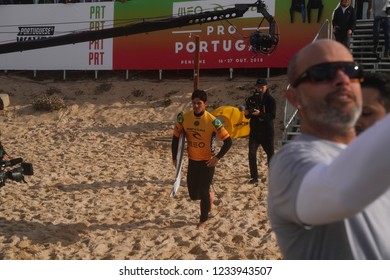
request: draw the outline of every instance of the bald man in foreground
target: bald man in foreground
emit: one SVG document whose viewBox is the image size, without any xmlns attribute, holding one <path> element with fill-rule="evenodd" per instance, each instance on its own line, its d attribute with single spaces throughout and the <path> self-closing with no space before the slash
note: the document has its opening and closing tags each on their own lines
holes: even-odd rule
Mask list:
<svg viewBox="0 0 390 280">
<path fill-rule="evenodd" d="M 390 139 L 390 117 L 388 116 L 357 138 L 354 127 L 362 109 L 362 95 L 360 83 L 363 79 L 363 72 L 360 66 L 354 62 L 353 57 L 345 46 L 335 41 L 324 39 L 315 42 L 303 48 L 291 59 L 288 70 L 289 88 L 286 92 L 286 99 L 299 110 L 302 133 L 291 142 L 283 146 L 271 161 L 269 171 L 269 184 L 268 207 L 270 221 L 285 259 L 390 259 L 390 225 L 388 215 L 390 208 L 390 173 L 388 169 L 390 165 L 390 158 L 388 154 Z"/>
</svg>

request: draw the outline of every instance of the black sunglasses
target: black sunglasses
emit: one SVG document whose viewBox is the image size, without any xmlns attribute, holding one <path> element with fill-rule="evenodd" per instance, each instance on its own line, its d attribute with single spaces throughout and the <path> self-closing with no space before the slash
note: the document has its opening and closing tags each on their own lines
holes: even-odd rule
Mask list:
<svg viewBox="0 0 390 280">
<path fill-rule="evenodd" d="M 311 66 L 296 79 L 292 86 L 296 87 L 300 84 L 306 81 L 315 82 L 319 82 L 332 81 L 336 76 L 338 70 L 342 70 L 350 79 L 358 79 L 360 82 L 363 81 L 363 68 L 358 64 L 354 62 L 326 62 L 328 63 L 323 63 Z"/>
</svg>

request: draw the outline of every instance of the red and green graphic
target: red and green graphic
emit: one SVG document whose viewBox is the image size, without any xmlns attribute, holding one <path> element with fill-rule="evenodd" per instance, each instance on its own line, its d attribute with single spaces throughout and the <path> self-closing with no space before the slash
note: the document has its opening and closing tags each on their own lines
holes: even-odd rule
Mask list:
<svg viewBox="0 0 390 280">
<path fill-rule="evenodd" d="M 264 34 L 269 34 L 269 24 L 260 12 L 256 17 L 245 17 L 190 25 L 184 22 L 182 27 L 176 27 L 178 20 L 173 24 L 174 28 L 162 30 L 159 29 L 169 27 L 170 22 L 180 16 L 197 13 L 207 10 L 202 7 L 213 7 L 216 11 L 218 6 L 226 7 L 223 0 L 206 1 L 132 0 L 124 3 L 116 2 L 114 9 L 114 18 L 117 26 L 125 24 L 136 24 L 137 34 L 114 38 L 113 47 L 113 70 L 137 69 L 142 70 L 167 69 L 192 69 L 194 64 L 196 45 L 196 37 L 199 37 L 200 67 L 204 69 L 219 68 L 286 68 L 292 55 L 305 45 L 313 40 L 325 21 L 331 21 L 332 14 L 340 0 L 313 1 L 306 0 L 304 10 L 291 9 L 291 0 L 273 0 L 263 1 L 274 5 L 276 26 L 279 42 L 270 54 L 257 53 L 250 49 L 250 38 L 257 28 Z M 329 31 L 327 25 L 322 32 L 327 35 Z M 252 0 L 247 0 L 244 4 L 250 4 Z M 227 1 L 229 5 L 235 2 Z M 245 2 L 237 1 L 239 5 Z M 139 33 L 140 27 L 143 32 Z"/>
</svg>

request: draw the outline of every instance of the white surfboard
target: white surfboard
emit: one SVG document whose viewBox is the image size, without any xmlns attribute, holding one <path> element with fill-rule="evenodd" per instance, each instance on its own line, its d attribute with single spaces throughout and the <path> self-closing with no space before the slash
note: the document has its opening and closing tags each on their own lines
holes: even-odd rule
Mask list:
<svg viewBox="0 0 390 280">
<path fill-rule="evenodd" d="M 181 173 L 183 162 L 183 157 L 185 146 L 185 136 L 184 132 L 182 132 L 179 138 L 178 148 L 177 155 L 176 171 L 176 175 L 175 180 L 170 193 L 170 197 L 174 197 L 176 194 L 180 186 L 181 178 Z"/>
</svg>

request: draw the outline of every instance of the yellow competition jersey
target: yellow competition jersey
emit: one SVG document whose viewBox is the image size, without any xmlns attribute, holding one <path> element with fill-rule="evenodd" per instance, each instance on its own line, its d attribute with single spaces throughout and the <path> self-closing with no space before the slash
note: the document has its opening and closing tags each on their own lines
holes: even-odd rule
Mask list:
<svg viewBox="0 0 390 280">
<path fill-rule="evenodd" d="M 177 117 L 174 129 L 174 135 L 178 138 L 184 129 L 187 141 L 187 150 L 189 158 L 197 161 L 204 160 L 208 160 L 212 158 L 213 140 L 213 136 L 216 135 L 222 140 L 228 139 L 229 135 L 227 131 L 223 126 L 222 122 L 206 110 L 203 115 L 199 117 L 194 115 L 193 110 L 185 113 L 180 113 Z"/>
</svg>

